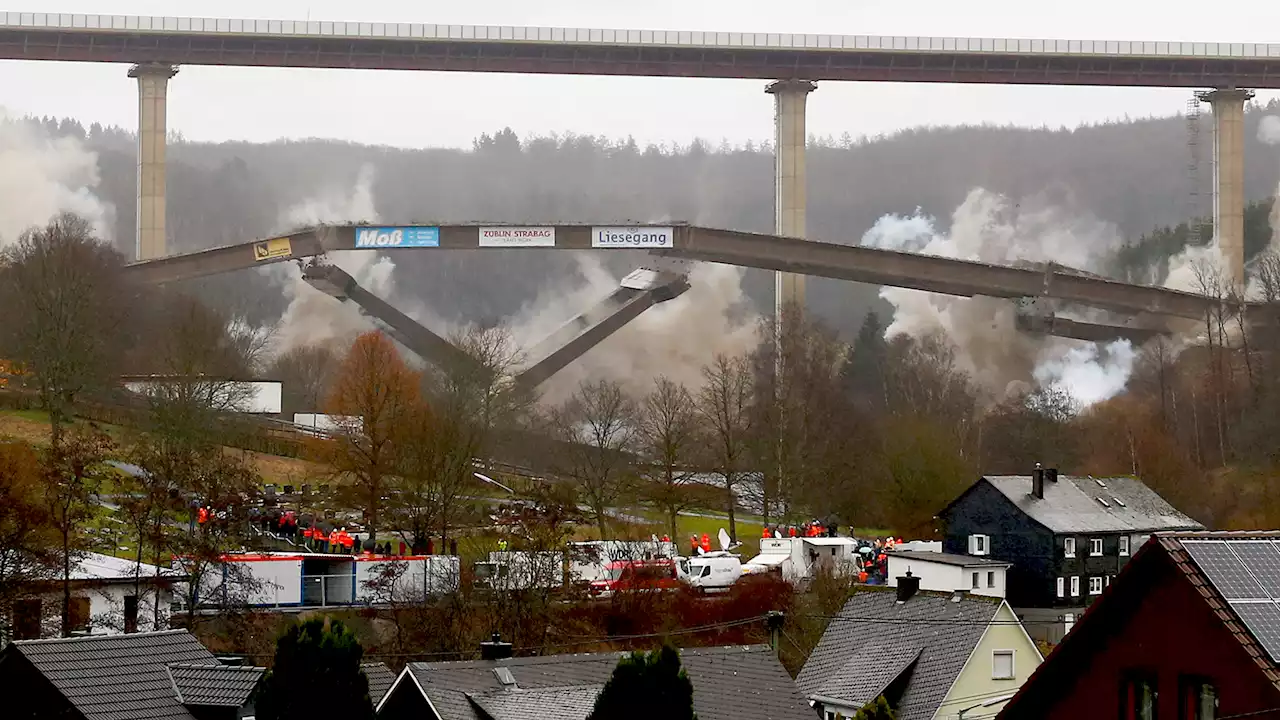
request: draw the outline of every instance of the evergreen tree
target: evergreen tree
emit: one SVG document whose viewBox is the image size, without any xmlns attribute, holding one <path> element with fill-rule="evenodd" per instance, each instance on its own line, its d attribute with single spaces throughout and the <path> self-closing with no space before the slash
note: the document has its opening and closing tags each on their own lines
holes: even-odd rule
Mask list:
<svg viewBox="0 0 1280 720">
<path fill-rule="evenodd" d="M 852 720 L 896 720 L 896 715 L 888 703 L 883 695 L 881 695 L 861 709 L 853 716 Z"/>
<path fill-rule="evenodd" d="M 340 622 L 317 618 L 289 626 L 278 640 L 273 668 L 262 679 L 255 702 L 258 720 L 293 720 L 297 718 L 335 717 L 345 720 L 372 720 L 374 713 L 368 690 L 368 680 L 360 666 L 363 650 L 355 635 Z"/>
<path fill-rule="evenodd" d="M 666 720 L 697 720 L 693 708 L 692 685 L 681 665 L 678 652 L 669 645 L 649 653 L 635 652 L 622 658 L 599 695 L 588 720 L 637 720 L 655 718 Z"/>
<path fill-rule="evenodd" d="M 846 364 L 842 371 L 845 390 L 863 409 L 880 408 L 884 403 L 885 388 L 884 383 L 885 365 L 888 349 L 884 336 L 884 328 L 877 314 L 873 311 L 867 313 L 860 328 Z"/>
</svg>

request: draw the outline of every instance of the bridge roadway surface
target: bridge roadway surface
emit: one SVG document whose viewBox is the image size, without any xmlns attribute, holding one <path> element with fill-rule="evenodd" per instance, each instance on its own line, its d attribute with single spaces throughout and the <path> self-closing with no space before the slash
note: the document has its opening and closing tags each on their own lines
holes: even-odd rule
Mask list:
<svg viewBox="0 0 1280 720">
<path fill-rule="evenodd" d="M 699 260 L 885 286 L 893 286 L 957 296 L 986 296 L 1003 298 L 1044 297 L 1101 308 L 1130 315 L 1146 314 L 1201 319 L 1212 301 L 1200 295 L 1154 287 L 1135 285 L 1069 272 L 1059 266 L 1020 268 L 856 246 L 849 246 L 785 237 L 687 225 L 673 225 L 673 247 L 647 250 L 652 254 L 688 260 Z M 145 283 L 166 283 L 325 254 L 333 251 L 356 250 L 355 232 L 360 226 L 321 226 L 266 240 L 210 249 L 129 264 L 127 271 Z M 480 249 L 479 244 L 479 225 L 439 226 L 439 247 L 374 248 L 391 252 Z M 502 248 L 525 252 L 553 249 L 592 250 L 592 225 L 555 225 L 555 248 Z"/>
<path fill-rule="evenodd" d="M 344 22 L 5 12 L 0 13 L 0 59 L 168 64 L 566 74 L 866 81 L 1280 89 L 1280 44 L 837 35 Z"/>
</svg>

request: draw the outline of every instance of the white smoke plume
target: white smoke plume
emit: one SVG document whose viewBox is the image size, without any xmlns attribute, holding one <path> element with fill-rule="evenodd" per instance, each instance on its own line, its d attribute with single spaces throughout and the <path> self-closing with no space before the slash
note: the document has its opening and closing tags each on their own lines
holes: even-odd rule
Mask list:
<svg viewBox="0 0 1280 720">
<path fill-rule="evenodd" d="M 300 267 L 294 263 L 280 263 L 264 270 L 281 288 L 290 303 L 275 327 L 273 352 L 281 353 L 297 347 L 315 344 L 348 344 L 359 334 L 377 327 L 352 304 L 340 302 L 303 282 Z M 282 212 L 279 225 L 286 229 L 332 223 L 339 224 L 375 222 L 379 220 L 373 195 L 374 167 L 365 164 L 360 170 L 355 185 L 349 188 L 333 187 Z M 395 264 L 390 257 L 373 251 L 353 250 L 327 253 L 326 259 L 347 272 L 367 290 L 393 304 L 403 312 L 438 332 L 449 332 L 442 320 L 427 311 L 421 303 L 398 295 L 394 279 Z"/>
<path fill-rule="evenodd" d="M 758 318 L 753 312 L 742 286 L 742 268 L 709 263 L 692 264 L 688 276 L 690 289 L 678 298 L 654 306 L 549 380 L 541 389 L 545 398 L 553 402 L 568 396 L 582 380 L 614 379 L 637 398 L 653 390 L 653 380 L 662 375 L 695 391 L 702 385 L 701 370 L 718 354 L 741 355 L 755 347 Z M 618 288 L 618 280 L 601 266 L 596 256 L 583 253 L 579 255 L 579 271 L 586 282 L 570 293 L 540 298 L 514 320 L 513 336 L 536 341 Z"/>
<path fill-rule="evenodd" d="M 1260 120 L 1258 132 L 1258 138 L 1260 142 L 1270 145 L 1280 145 L 1280 117 L 1267 115 Z"/>
<path fill-rule="evenodd" d="M 902 334 L 919 338 L 941 331 L 956 347 L 958 361 L 994 402 L 1024 390 L 1034 382 L 1062 386 L 1085 405 L 1106 399 L 1123 389 L 1132 369 L 1133 351 L 1126 343 L 1113 343 L 1101 351 L 1078 341 L 1024 333 L 1017 329 L 1015 306 L 1009 301 L 985 297 L 963 298 L 888 287 L 881 289 L 881 296 L 896 308 L 886 332 L 886 338 Z M 935 219 L 921 214 L 884 216 L 863 236 L 862 245 L 1005 265 L 1024 265 L 1052 262 L 1096 273 L 1102 260 L 1122 243 L 1117 228 L 1081 212 L 1068 211 L 1062 203 L 1036 198 L 1019 203 L 980 188 L 972 190 L 953 214 L 948 231 L 938 231 Z"/>
<path fill-rule="evenodd" d="M 60 212 L 73 212 L 89 220 L 100 238 L 109 241 L 114 209 L 95 194 L 100 181 L 97 154 L 87 149 L 82 141 L 73 137 L 54 138 L 38 123 L 8 118 L 0 108 L 0 247 L 13 242 L 28 228 L 44 224 Z"/>
</svg>

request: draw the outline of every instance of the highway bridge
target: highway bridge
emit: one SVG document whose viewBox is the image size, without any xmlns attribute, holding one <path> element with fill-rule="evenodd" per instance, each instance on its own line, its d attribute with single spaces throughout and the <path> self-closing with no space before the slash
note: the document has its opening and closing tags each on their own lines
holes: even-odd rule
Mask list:
<svg viewBox="0 0 1280 720">
<path fill-rule="evenodd" d="M 501 26 L 107 15 L 40 12 L 0 12 L 0 58 L 55 61 L 446 71 L 859 81 L 1139 86 L 1203 88 L 1227 87 L 1280 88 L 1280 44 L 850 35 Z"/>
<path fill-rule="evenodd" d="M 165 156 L 167 85 L 181 65 L 201 65 L 766 79 L 775 98 L 775 235 L 798 239 L 806 236 L 805 105 L 817 81 L 911 82 L 1183 87 L 1210 90 L 1197 96 L 1214 107 L 1214 224 L 1232 285 L 1243 287 L 1243 116 L 1252 88 L 1280 88 L 1280 44 L 844 35 L 381 23 L 8 12 L 0 13 L 0 60 L 132 63 L 139 93 L 137 258 L 148 259 L 166 256 L 165 205 Z M 804 301 L 803 275 L 816 275 L 965 295 L 988 294 L 1003 297 L 1042 295 L 1136 312 L 1199 316 L 1203 300 L 1059 273 L 974 265 L 958 280 L 942 259 L 871 254 L 865 248 L 790 246 L 780 238 L 683 227 L 683 241 L 666 254 L 780 270 L 776 294 L 778 305 Z M 324 243 L 325 236 L 297 237 L 298 248 Z M 235 259 L 212 250 L 208 267 Z"/>
</svg>

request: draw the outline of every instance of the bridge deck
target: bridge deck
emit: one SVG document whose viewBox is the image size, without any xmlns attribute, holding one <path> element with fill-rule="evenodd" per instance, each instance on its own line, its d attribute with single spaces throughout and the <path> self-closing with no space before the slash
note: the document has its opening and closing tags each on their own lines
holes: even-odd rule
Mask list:
<svg viewBox="0 0 1280 720">
<path fill-rule="evenodd" d="M 1139 86 L 1280 88 L 1280 44 L 841 35 L 342 22 L 7 12 L 0 14 L 0 59 L 328 68 L 823 80 Z"/>
<path fill-rule="evenodd" d="M 1201 319 L 1210 301 L 1195 294 L 1074 274 L 1052 266 L 1042 269 L 1009 267 L 963 260 L 704 227 L 674 225 L 670 246 L 650 250 L 653 254 L 919 290 L 959 296 L 1047 297 L 1134 314 L 1143 313 Z M 327 226 L 294 233 L 285 237 L 218 248 L 130 264 L 129 271 L 145 282 L 164 283 L 356 248 L 356 226 Z M 439 247 L 381 249 L 392 252 L 479 249 L 479 225 L 438 226 Z M 593 225 L 558 225 L 554 227 L 555 249 L 592 249 Z M 520 253 L 553 248 L 521 248 Z"/>
</svg>

